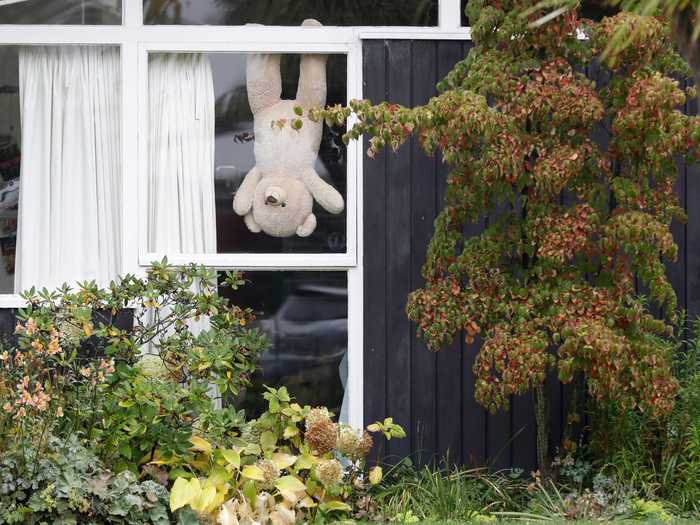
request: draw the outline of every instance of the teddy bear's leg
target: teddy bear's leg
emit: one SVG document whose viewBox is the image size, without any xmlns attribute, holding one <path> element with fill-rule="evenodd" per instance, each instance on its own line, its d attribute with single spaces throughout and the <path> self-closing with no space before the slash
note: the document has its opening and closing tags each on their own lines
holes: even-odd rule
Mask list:
<svg viewBox="0 0 700 525">
<path fill-rule="evenodd" d="M 300 74 L 297 95 L 296 99 L 298 104 L 305 108 L 324 107 L 326 102 L 327 87 L 326 78 L 326 69 L 327 55 L 305 54 L 301 56 L 300 65 Z M 311 26 L 321 26 L 320 22 L 312 19 L 304 20 L 302 25 L 306 27 Z"/>
<path fill-rule="evenodd" d="M 279 102 L 281 98 L 282 86 L 280 68 L 280 60 L 281 56 L 278 54 L 249 54 L 247 58 L 247 69 L 246 73 L 247 89 L 249 104 L 254 115 L 263 110 Z"/>
<path fill-rule="evenodd" d="M 324 181 L 311 167 L 304 171 L 303 180 L 306 187 L 316 201 L 325 209 L 330 213 L 337 214 L 341 212 L 344 208 L 344 202 L 343 198 L 337 190 L 332 186 Z"/>
<path fill-rule="evenodd" d="M 261 178 L 260 171 L 254 166 L 246 175 L 243 181 L 235 194 L 233 201 L 233 208 L 236 214 L 243 216 L 249 213 L 252 207 L 255 190 Z"/>
<path fill-rule="evenodd" d="M 303 237 L 307 237 L 312 234 L 316 227 L 317 223 L 315 215 L 312 213 L 307 216 L 304 222 L 298 227 L 296 232 L 298 236 Z"/>
<path fill-rule="evenodd" d="M 261 229 L 260 225 L 258 225 L 253 216 L 253 212 L 247 213 L 244 217 L 244 221 L 249 230 L 254 233 L 258 233 L 262 230 Z"/>
</svg>

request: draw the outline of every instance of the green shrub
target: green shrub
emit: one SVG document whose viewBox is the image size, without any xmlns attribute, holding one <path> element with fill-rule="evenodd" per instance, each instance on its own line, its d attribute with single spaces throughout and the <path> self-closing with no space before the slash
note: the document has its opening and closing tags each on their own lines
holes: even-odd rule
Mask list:
<svg viewBox="0 0 700 525">
<path fill-rule="evenodd" d="M 77 436 L 118 472 L 127 469 L 137 473 L 142 465 L 153 460 L 184 461 L 189 452 L 191 435 L 199 434 L 223 441 L 235 434 L 244 417 L 232 408 L 220 410 L 209 393 L 214 385 L 220 394 L 235 393 L 250 380 L 257 356 L 268 344 L 262 333 L 249 327 L 253 312 L 231 304 L 218 294 L 217 272 L 200 266 L 172 267 L 165 261 L 153 264 L 143 279 L 128 275 L 111 284 L 108 289 L 100 289 L 93 283 L 81 283 L 75 291 L 66 286 L 54 292 L 31 290 L 23 294 L 29 305 L 18 312 L 17 345 L 0 353 L 0 448 L 15 449 L 31 443 L 40 450 L 48 435 L 64 437 Z M 244 284 L 239 275 L 231 273 L 225 283 L 234 288 Z M 120 322 L 125 310 L 133 311 L 133 322 Z M 207 328 L 198 330 L 192 328 L 203 318 L 209 319 Z"/>
<path fill-rule="evenodd" d="M 138 525 L 144 524 L 165 525 L 170 523 L 167 507 L 168 492 L 165 487 L 153 481 L 139 482 L 133 473 L 126 471 L 116 475 L 103 467 L 98 458 L 80 444 L 76 438 L 62 440 L 51 437 L 40 451 L 26 442 L 23 447 L 5 451 L 0 460 L 0 524 L 38 524 L 49 523 L 63 525 L 82 523 L 105 524 L 103 523 Z"/>
</svg>

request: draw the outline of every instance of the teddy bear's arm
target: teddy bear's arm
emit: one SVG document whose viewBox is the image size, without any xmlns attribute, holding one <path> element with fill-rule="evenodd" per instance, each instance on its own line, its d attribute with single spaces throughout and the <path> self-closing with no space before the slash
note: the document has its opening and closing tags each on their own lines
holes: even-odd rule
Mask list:
<svg viewBox="0 0 700 525">
<path fill-rule="evenodd" d="M 255 115 L 266 108 L 275 104 L 281 100 L 282 86 L 280 68 L 280 62 L 281 56 L 278 54 L 250 54 L 247 58 L 246 78 L 248 99 L 253 115 Z"/>
<path fill-rule="evenodd" d="M 247 174 L 235 194 L 233 202 L 233 209 L 237 215 L 244 216 L 250 212 L 252 207 L 255 190 L 261 178 L 261 174 L 257 167 L 253 167 Z"/>
<path fill-rule="evenodd" d="M 337 214 L 341 212 L 344 208 L 344 202 L 343 198 L 340 194 L 334 187 L 327 183 L 311 168 L 304 171 L 303 180 L 306 187 L 316 201 L 325 209 L 330 213 Z"/>
</svg>

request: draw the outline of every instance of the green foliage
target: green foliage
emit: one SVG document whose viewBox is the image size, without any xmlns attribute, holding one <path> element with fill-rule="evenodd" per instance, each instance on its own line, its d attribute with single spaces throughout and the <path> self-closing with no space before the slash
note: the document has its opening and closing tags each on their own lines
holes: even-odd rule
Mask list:
<svg viewBox="0 0 700 525">
<path fill-rule="evenodd" d="M 624 411 L 614 404 L 596 408 L 593 413 L 592 428 L 592 450 L 605 461 L 604 471 L 616 479 L 623 480 L 643 497 L 656 497 L 665 499 L 685 511 L 700 512 L 700 406 L 700 321 L 693 323 L 694 337 L 683 344 L 679 341 L 676 364 L 676 374 L 679 384 L 677 401 L 672 412 L 664 418 L 653 418 L 646 414 Z"/>
<path fill-rule="evenodd" d="M 526 484 L 522 482 L 518 472 L 491 475 L 484 469 L 466 469 L 454 467 L 434 468 L 427 466 L 418 469 L 407 459 L 386 473 L 375 499 L 378 506 L 377 515 L 382 516 L 390 521 L 401 521 L 408 511 L 421 522 L 440 521 L 446 520 L 460 522 L 477 521 L 486 521 L 495 517 L 493 513 L 521 510 L 527 499 Z"/>
<path fill-rule="evenodd" d="M 230 525 L 248 520 L 266 523 L 293 523 L 346 515 L 361 510 L 359 502 L 364 498 L 362 505 L 367 506 L 370 487 L 366 485 L 363 475 L 365 458 L 373 445 L 369 434 L 332 421 L 330 413 L 324 408 L 302 407 L 294 401 L 285 388 L 275 389 L 267 387 L 265 395 L 269 409 L 257 419 L 247 423 L 240 437 L 233 439 L 228 447 L 216 446 L 201 438 L 192 438 L 193 459 L 170 474 L 176 478 L 170 496 L 170 509 L 176 510 L 186 506 L 225 525 Z M 389 422 L 380 427 L 396 435 L 405 434 L 400 426 Z"/>
<path fill-rule="evenodd" d="M 413 135 L 428 154 L 438 151 L 450 168 L 442 210 L 436 220 L 423 271 L 426 285 L 410 294 L 406 311 L 430 347 L 436 350 L 462 332 L 470 344 L 478 333 L 484 342 L 475 359 L 476 399 L 491 411 L 508 406 L 511 396 L 541 390 L 550 369 L 565 383 L 584 375 L 589 396 L 600 404 L 613 402 L 622 408 L 660 417 L 672 411 L 678 385 L 672 373 L 672 346 L 667 339 L 677 320 L 676 296 L 666 276 L 664 261 L 674 261 L 678 252 L 669 227 L 686 216 L 672 188 L 678 175 L 677 156 L 696 153 L 700 130 L 699 120 L 678 111 L 687 98 L 672 75 L 689 71 L 671 45 L 669 29 L 655 18 L 623 14 L 594 25 L 579 19 L 574 8 L 544 25 L 537 24 L 549 11 L 550 2 L 473 0 L 466 6 L 475 47 L 438 85 L 440 93 L 425 105 L 410 109 L 393 104 L 351 100 L 348 108 L 334 107 L 311 115 L 338 124 L 354 114 L 356 123 L 344 140 L 369 134 L 369 156 L 390 145 L 395 150 Z M 612 80 L 597 85 L 580 72 L 595 59 L 599 59 L 617 26 L 629 23 L 639 25 L 641 36 L 620 55 L 609 57 L 600 67 Z M 546 418 L 538 418 L 539 468 L 546 469 Z M 665 311 L 663 320 L 651 314 L 647 299 L 637 291 L 637 278 L 648 290 L 649 299 Z M 465 226 L 488 218 L 488 228 L 476 237 L 464 238 Z M 609 140 L 596 144 L 591 137 L 598 131 L 607 131 Z M 539 405 L 546 402 L 545 395 L 534 396 Z"/>
<path fill-rule="evenodd" d="M 49 438 L 46 446 L 39 450 L 26 442 L 23 447 L 4 451 L 0 463 L 0 524 L 37 524 L 48 523 L 66 525 L 81 523 L 104 523 L 138 525 L 146 524 L 165 525 L 170 523 L 167 507 L 167 489 L 153 481 L 139 482 L 134 474 L 126 471 L 116 475 L 104 469 L 96 456 L 84 448 L 75 438 L 64 441 L 54 438 Z"/>
<path fill-rule="evenodd" d="M 13 449 L 32 442 L 40 449 L 48 435 L 77 436 L 118 472 L 127 469 L 136 473 L 147 462 L 175 464 L 189 454 L 190 436 L 201 433 L 223 441 L 234 435 L 244 416 L 231 409 L 219 410 L 209 392 L 214 384 L 221 395 L 229 392 L 235 395 L 249 380 L 257 355 L 268 345 L 265 336 L 246 325 L 254 318 L 251 310 L 232 305 L 218 294 L 217 272 L 197 266 L 173 268 L 165 261 L 153 264 L 144 278 L 128 275 L 112 283 L 108 289 L 101 289 L 93 282 L 80 283 L 76 291 L 64 286 L 55 292 L 31 290 L 23 294 L 29 305 L 18 312 L 17 345 L 0 353 L 0 447 Z M 235 288 L 243 283 L 237 274 L 229 274 L 227 284 Z M 127 310 L 133 311 L 133 320 L 122 321 Z"/>
</svg>

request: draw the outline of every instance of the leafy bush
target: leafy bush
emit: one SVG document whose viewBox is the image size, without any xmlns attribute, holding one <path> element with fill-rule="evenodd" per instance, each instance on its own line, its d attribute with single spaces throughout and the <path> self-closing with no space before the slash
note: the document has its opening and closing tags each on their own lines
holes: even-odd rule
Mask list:
<svg viewBox="0 0 700 525">
<path fill-rule="evenodd" d="M 284 387 L 279 389 L 268 388 L 264 396 L 268 403 L 268 410 L 257 419 L 246 424 L 240 437 L 233 439 L 228 447 L 216 446 L 198 437 L 192 437 L 194 458 L 170 474 L 178 476 L 173 485 L 170 497 L 171 511 L 188 506 L 207 519 L 218 519 L 222 525 L 255 522 L 281 524 L 291 524 L 301 521 L 310 521 L 338 513 L 368 518 L 371 507 L 370 487 L 382 480 L 382 468 L 376 465 L 365 478 L 364 463 L 373 441 L 368 432 L 359 431 L 347 425 L 333 422 L 327 409 L 302 407 L 293 400 Z M 368 430 L 383 433 L 387 439 L 404 437 L 406 433 L 389 419 L 369 426 Z"/>
<path fill-rule="evenodd" d="M 116 475 L 104 468 L 96 456 L 81 445 L 76 438 L 61 440 L 51 437 L 40 450 L 26 442 L 23 447 L 4 451 L 0 460 L 0 524 L 36 524 L 49 523 L 63 525 L 82 523 L 105 523 L 137 525 L 145 524 L 166 525 L 170 523 L 167 507 L 168 492 L 163 486 L 153 481 L 139 482 L 133 473 L 126 471 Z"/>
<path fill-rule="evenodd" d="M 578 18 L 576 4 L 545 25 L 535 23 L 550 11 L 549 2 L 473 0 L 466 4 L 474 46 L 437 87 L 441 93 L 423 106 L 410 109 L 394 104 L 352 100 L 349 106 L 313 112 L 312 117 L 339 123 L 354 115 L 357 123 L 343 138 L 347 141 L 368 133 L 370 157 L 388 145 L 395 150 L 413 135 L 429 155 L 438 150 L 450 169 L 443 207 L 437 218 L 424 267 L 425 285 L 409 295 L 407 313 L 431 348 L 438 349 L 461 332 L 471 344 L 478 333 L 484 338 L 474 365 L 476 399 L 490 410 L 508 407 L 510 398 L 534 389 L 538 432 L 538 463 L 543 473 L 548 465 L 548 407 L 543 385 L 553 369 L 564 383 L 584 374 L 589 396 L 602 404 L 612 401 L 626 408 L 660 416 L 671 412 L 678 384 L 672 373 L 672 348 L 665 338 L 673 329 L 677 314 L 675 293 L 667 278 L 663 260 L 675 260 L 678 251 L 670 231 L 671 222 L 685 220 L 685 214 L 672 188 L 679 172 L 677 156 L 697 152 L 700 121 L 679 112 L 687 96 L 671 76 L 689 72 L 669 41 L 669 28 L 656 18 L 622 14 L 592 25 Z M 630 45 L 598 65 L 609 80 L 596 85 L 581 72 L 602 53 L 616 28 L 627 23 L 638 28 Z M 663 321 L 651 314 L 646 298 L 638 292 L 636 276 L 647 288 L 650 299 L 665 311 Z M 476 237 L 465 238 L 465 225 L 482 221 L 488 216 L 488 227 Z M 596 132 L 606 133 L 606 140 L 595 143 L 592 138 Z"/>
<path fill-rule="evenodd" d="M 244 418 L 232 408 L 220 410 L 209 393 L 215 385 L 220 395 L 239 392 L 255 369 L 255 359 L 268 343 L 260 332 L 247 326 L 253 318 L 252 311 L 228 304 L 217 292 L 217 273 L 195 265 L 175 269 L 165 262 L 153 264 L 144 279 L 128 275 L 111 284 L 108 289 L 100 289 L 93 283 L 81 283 L 75 291 L 66 286 L 54 292 L 31 290 L 23 295 L 29 305 L 18 312 L 17 345 L 0 353 L 0 447 L 13 450 L 31 442 L 40 451 L 48 436 L 75 437 L 86 443 L 117 472 L 127 469 L 137 473 L 141 465 L 154 460 L 177 462 L 189 454 L 189 438 L 196 433 L 224 441 Z M 235 288 L 244 283 L 234 272 L 227 277 L 226 284 Z M 125 310 L 134 314 L 124 322 Z M 206 318 L 208 326 L 196 329 Z"/>
</svg>

